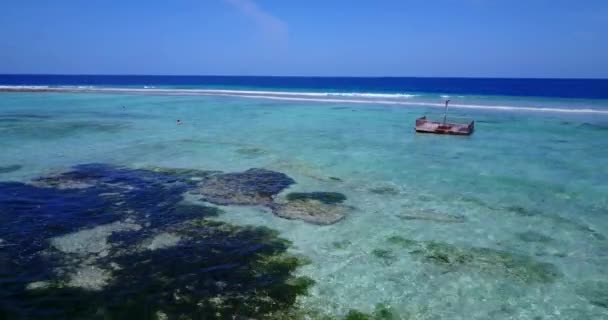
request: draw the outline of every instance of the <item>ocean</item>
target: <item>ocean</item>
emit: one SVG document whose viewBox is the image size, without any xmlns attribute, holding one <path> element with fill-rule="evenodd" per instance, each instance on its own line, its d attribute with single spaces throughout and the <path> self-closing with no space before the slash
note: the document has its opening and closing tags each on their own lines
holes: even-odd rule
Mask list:
<svg viewBox="0 0 608 320">
<path fill-rule="evenodd" d="M 0 284 L 0 319 L 229 319 L 233 317 L 265 319 L 608 319 L 608 196 L 608 80 L 408 78 L 316 78 L 280 77 L 0 75 Z M 463 137 L 414 133 L 414 122 L 419 116 L 442 117 L 444 101 L 450 99 L 449 118 L 475 120 L 475 134 Z"/>
</svg>

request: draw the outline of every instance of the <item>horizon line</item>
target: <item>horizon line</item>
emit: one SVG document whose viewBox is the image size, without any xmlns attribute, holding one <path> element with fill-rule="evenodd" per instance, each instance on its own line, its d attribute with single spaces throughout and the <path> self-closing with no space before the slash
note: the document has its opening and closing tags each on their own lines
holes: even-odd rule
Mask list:
<svg viewBox="0 0 608 320">
<path fill-rule="evenodd" d="M 407 78 L 412 79 L 497 79 L 520 80 L 604 80 L 608 80 L 608 78 L 592 77 L 571 77 L 567 78 L 561 77 L 510 77 L 488 76 L 337 76 L 319 75 L 315 76 L 297 75 L 255 75 L 217 74 L 117 74 L 107 73 L 91 74 L 85 73 L 81 74 L 75 73 L 68 73 L 64 74 L 60 73 L 0 73 L 0 76 L 97 76 L 150 77 L 148 76 L 157 77 L 237 77 L 260 78 L 345 78 L 390 79 L 390 78 L 401 79 Z"/>
</svg>

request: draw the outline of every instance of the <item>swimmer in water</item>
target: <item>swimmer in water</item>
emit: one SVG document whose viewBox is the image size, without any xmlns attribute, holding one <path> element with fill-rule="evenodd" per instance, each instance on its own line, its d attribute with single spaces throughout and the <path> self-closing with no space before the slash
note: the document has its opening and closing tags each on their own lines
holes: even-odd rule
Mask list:
<svg viewBox="0 0 608 320">
<path fill-rule="evenodd" d="M 177 121 L 177 125 L 181 125 L 182 124 L 181 120 L 178 119 Z"/>
</svg>

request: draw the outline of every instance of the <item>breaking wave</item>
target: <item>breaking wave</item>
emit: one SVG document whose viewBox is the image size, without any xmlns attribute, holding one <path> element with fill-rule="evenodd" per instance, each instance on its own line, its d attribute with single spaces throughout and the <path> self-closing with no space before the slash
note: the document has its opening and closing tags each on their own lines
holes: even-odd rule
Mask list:
<svg viewBox="0 0 608 320">
<path fill-rule="evenodd" d="M 223 96 L 277 100 L 299 102 L 351 103 L 358 104 L 373 104 L 432 107 L 444 107 L 444 102 L 427 98 L 423 99 L 414 99 L 420 95 L 400 93 L 373 93 L 341 92 L 309 92 L 287 91 L 247 90 L 212 89 L 165 89 L 149 87 L 145 88 L 109 88 L 82 86 L 62 87 L 35 86 L 0 86 L 0 91 L 19 92 L 53 92 L 110 93 L 141 94 L 164 95 L 213 96 Z M 450 104 L 450 108 L 505 111 L 550 112 L 558 113 L 601 114 L 608 115 L 608 109 L 586 108 L 551 107 L 471 104 L 454 102 Z"/>
</svg>

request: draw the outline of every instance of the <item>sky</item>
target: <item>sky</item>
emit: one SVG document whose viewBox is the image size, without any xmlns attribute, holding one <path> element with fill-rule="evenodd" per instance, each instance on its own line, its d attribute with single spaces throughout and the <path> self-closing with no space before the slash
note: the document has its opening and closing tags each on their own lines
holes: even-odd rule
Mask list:
<svg viewBox="0 0 608 320">
<path fill-rule="evenodd" d="M 0 5 L 0 73 L 85 74 L 226 75 L 342 76 L 496 77 L 608 78 L 608 0 L 274 0 L 33 0 L 1 0 Z"/>
</svg>

